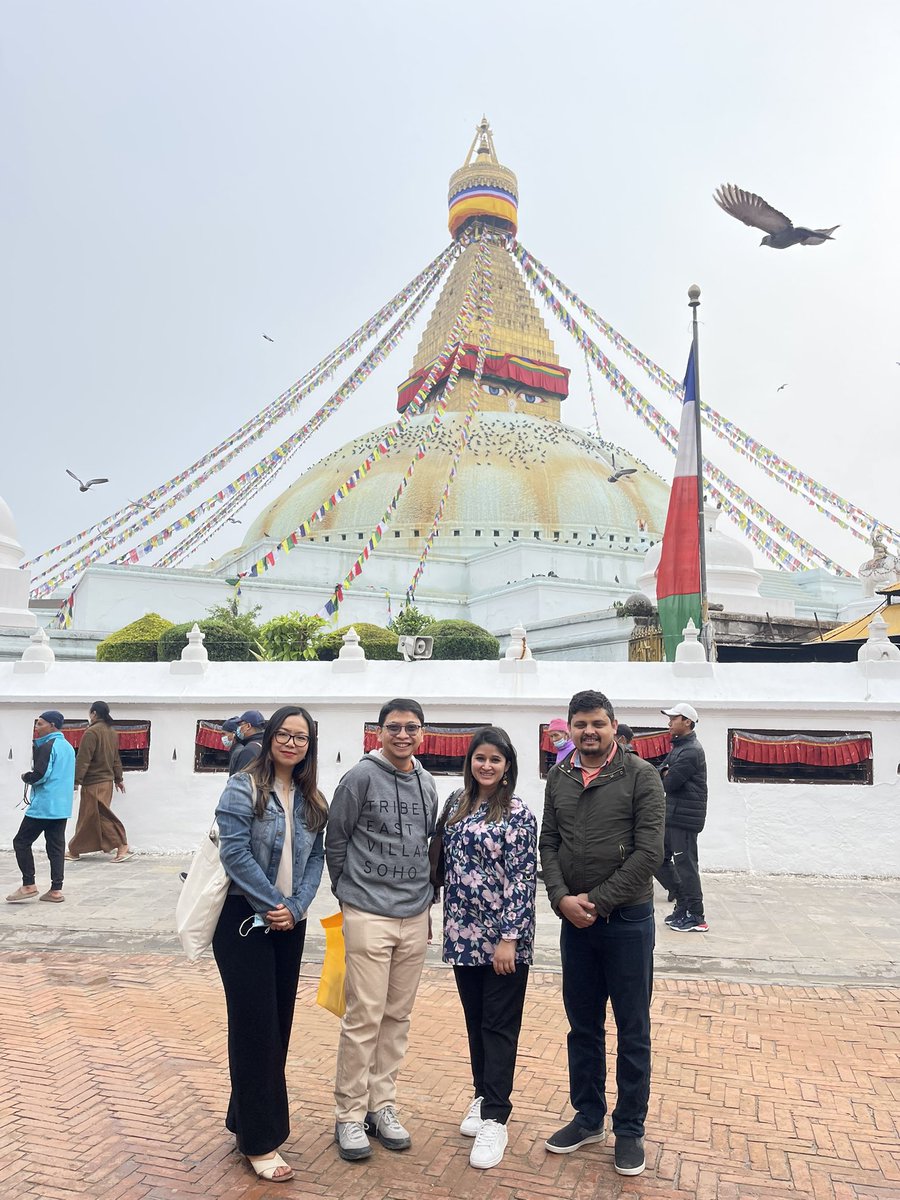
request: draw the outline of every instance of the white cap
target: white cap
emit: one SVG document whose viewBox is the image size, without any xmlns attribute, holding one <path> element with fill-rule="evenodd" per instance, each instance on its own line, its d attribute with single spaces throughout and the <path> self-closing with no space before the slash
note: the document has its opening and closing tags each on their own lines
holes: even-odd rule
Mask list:
<svg viewBox="0 0 900 1200">
<path fill-rule="evenodd" d="M 670 708 L 661 710 L 664 715 L 670 716 L 681 716 L 696 724 L 699 719 L 697 711 L 691 705 L 684 702 L 679 702 Z"/>
</svg>

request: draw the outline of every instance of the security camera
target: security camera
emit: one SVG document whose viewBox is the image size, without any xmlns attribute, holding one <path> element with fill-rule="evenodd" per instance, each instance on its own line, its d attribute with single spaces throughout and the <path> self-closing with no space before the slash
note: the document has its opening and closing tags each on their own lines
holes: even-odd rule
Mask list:
<svg viewBox="0 0 900 1200">
<path fill-rule="evenodd" d="M 433 650 L 433 637 L 418 635 L 405 635 L 398 638 L 397 650 L 406 662 L 431 659 Z"/>
</svg>

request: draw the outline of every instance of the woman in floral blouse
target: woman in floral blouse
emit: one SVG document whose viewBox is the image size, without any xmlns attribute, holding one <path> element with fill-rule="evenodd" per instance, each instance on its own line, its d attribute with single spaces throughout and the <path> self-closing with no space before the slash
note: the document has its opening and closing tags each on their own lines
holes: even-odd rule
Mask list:
<svg viewBox="0 0 900 1200">
<path fill-rule="evenodd" d="M 506 1127 L 529 967 L 534 953 L 537 824 L 534 814 L 514 793 L 517 776 L 517 755 L 505 730 L 487 726 L 474 734 L 464 763 L 464 786 L 450 801 L 444 832 L 444 961 L 452 964 L 466 1020 L 475 1096 L 459 1128 L 464 1135 L 476 1137 L 469 1161 L 473 1167 L 488 1168 L 501 1162 L 508 1139 Z"/>
</svg>

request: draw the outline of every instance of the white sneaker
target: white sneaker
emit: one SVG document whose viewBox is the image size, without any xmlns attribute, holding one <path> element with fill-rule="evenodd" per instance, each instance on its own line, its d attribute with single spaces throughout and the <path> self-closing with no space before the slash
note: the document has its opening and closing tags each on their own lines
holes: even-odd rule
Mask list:
<svg viewBox="0 0 900 1200">
<path fill-rule="evenodd" d="M 482 1097 L 476 1097 L 470 1106 L 460 1125 L 460 1132 L 463 1136 L 472 1137 L 476 1137 L 483 1124 L 481 1115 Z"/>
<path fill-rule="evenodd" d="M 482 1169 L 494 1167 L 502 1161 L 505 1149 L 508 1143 L 508 1133 L 505 1125 L 489 1119 L 483 1122 L 477 1134 L 469 1159 L 471 1166 Z"/>
</svg>

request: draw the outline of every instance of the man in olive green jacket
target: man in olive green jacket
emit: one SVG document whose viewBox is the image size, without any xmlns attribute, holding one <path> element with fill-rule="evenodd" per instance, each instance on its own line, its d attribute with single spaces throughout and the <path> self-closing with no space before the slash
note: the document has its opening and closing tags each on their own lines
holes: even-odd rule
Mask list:
<svg viewBox="0 0 900 1200">
<path fill-rule="evenodd" d="M 607 1000 L 611 1001 L 617 1029 L 617 1104 L 612 1116 L 616 1171 L 629 1176 L 641 1173 L 645 1164 L 643 1141 L 650 1085 L 650 1010 L 654 932 L 652 879 L 663 858 L 665 795 L 657 772 L 650 764 L 625 751 L 615 740 L 617 725 L 611 703 L 601 692 L 585 691 L 572 696 L 567 720 L 575 750 L 548 773 L 540 846 L 544 881 L 552 907 L 560 917 L 564 1004 L 569 1022 L 568 1051 L 570 1099 L 577 1116 L 544 1143 L 552 1153 L 568 1153 L 605 1138 L 606 1098 L 605 1020 Z"/>
</svg>

